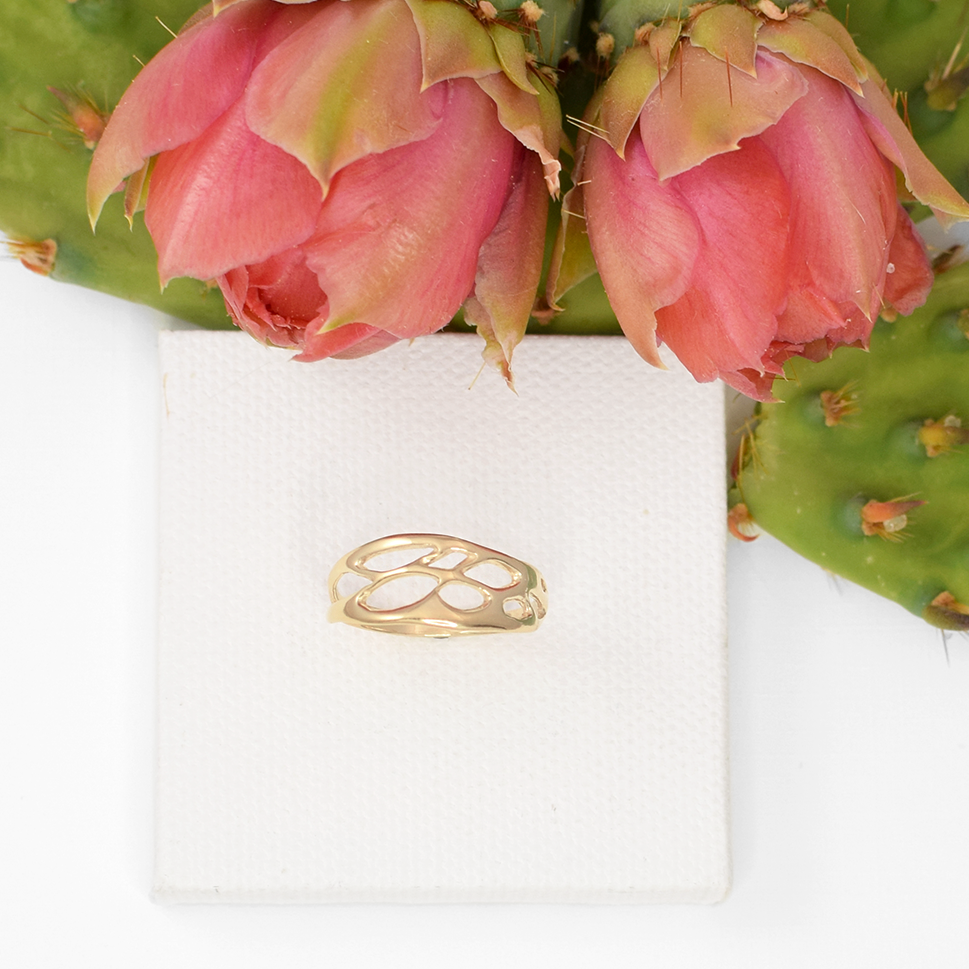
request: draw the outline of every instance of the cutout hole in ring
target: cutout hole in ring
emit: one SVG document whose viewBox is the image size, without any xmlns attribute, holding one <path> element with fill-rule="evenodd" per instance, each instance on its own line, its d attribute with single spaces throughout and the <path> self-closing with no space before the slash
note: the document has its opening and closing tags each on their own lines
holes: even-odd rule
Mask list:
<svg viewBox="0 0 969 969">
<path fill-rule="evenodd" d="M 345 598 L 354 595 L 369 584 L 371 580 L 357 573 L 348 571 L 342 574 L 335 584 L 335 589 L 339 598 Z"/>
<path fill-rule="evenodd" d="M 382 572 L 391 571 L 413 563 L 434 550 L 428 546 L 411 546 L 392 549 L 374 554 L 366 559 L 363 564 L 365 568 L 371 571 Z"/>
<path fill-rule="evenodd" d="M 524 598 L 518 597 L 512 597 L 505 600 L 502 605 L 503 610 L 507 616 L 519 622 L 523 622 L 532 617 L 533 613 L 531 605 Z"/>
<path fill-rule="evenodd" d="M 452 608 L 462 611 L 473 611 L 485 607 L 490 600 L 478 589 L 471 585 L 456 581 L 451 581 L 442 586 L 439 594 L 441 599 Z"/>
<path fill-rule="evenodd" d="M 527 600 L 531 606 L 534 613 L 538 620 L 542 620 L 546 616 L 546 611 L 540 599 L 532 593 L 527 594 Z"/>
<path fill-rule="evenodd" d="M 458 550 L 451 550 L 439 559 L 435 561 L 428 563 L 430 568 L 452 571 L 468 557 L 466 553 Z"/>
<path fill-rule="evenodd" d="M 476 564 L 464 573 L 468 577 L 490 588 L 498 590 L 510 588 L 520 581 L 521 576 L 496 560 L 486 560 Z"/>
<path fill-rule="evenodd" d="M 372 591 L 364 593 L 359 600 L 361 606 L 372 611 L 384 612 L 397 610 L 414 604 L 425 598 L 437 587 L 438 583 L 432 576 L 418 574 L 396 576 L 373 584 Z"/>
</svg>

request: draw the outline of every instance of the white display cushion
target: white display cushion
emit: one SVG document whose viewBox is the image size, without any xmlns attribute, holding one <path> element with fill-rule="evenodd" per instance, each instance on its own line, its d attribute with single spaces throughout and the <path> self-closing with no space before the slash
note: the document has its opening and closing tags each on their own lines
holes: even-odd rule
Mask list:
<svg viewBox="0 0 969 969">
<path fill-rule="evenodd" d="M 479 375 L 481 340 L 444 333 L 393 347 L 365 359 L 302 364 L 239 333 L 180 331 L 161 333 L 163 399 L 156 899 L 167 902 L 714 902 L 729 888 L 722 391 L 718 384 L 698 385 L 679 367 L 655 371 L 618 337 L 528 337 L 515 353 L 516 395 L 489 369 Z M 442 532 L 501 550 L 535 565 L 549 583 L 548 617 L 535 632 L 436 640 L 390 635 L 327 622 L 327 576 L 340 556 L 368 540 L 399 532 Z"/>
</svg>

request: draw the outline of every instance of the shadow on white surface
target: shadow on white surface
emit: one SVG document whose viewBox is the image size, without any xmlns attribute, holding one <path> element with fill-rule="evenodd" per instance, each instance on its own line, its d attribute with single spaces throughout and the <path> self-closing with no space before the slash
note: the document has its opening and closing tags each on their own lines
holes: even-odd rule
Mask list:
<svg viewBox="0 0 969 969">
<path fill-rule="evenodd" d="M 734 890 L 718 907 L 403 906 L 160 908 L 148 901 L 151 867 L 157 389 L 156 313 L 32 276 L 11 261 L 0 264 L 5 301 L 0 379 L 0 643 L 0 723 L 5 741 L 0 749 L 0 853 L 6 870 L 0 897 L 0 942 L 5 964 L 19 968 L 72 965 L 86 952 L 102 967 L 193 967 L 540 966 L 784 967 L 949 966 L 964 964 L 967 943 L 969 832 L 964 810 L 969 797 L 969 641 L 956 635 L 944 650 L 941 635 L 889 602 L 828 576 L 768 537 L 729 551 Z"/>
</svg>

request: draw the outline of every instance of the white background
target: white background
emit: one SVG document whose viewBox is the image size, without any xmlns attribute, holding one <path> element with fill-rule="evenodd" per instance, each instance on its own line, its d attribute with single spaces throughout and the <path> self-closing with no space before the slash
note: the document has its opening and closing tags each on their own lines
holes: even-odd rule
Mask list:
<svg viewBox="0 0 969 969">
<path fill-rule="evenodd" d="M 67 966 L 268 969 L 278 967 L 626 967 L 945 967 L 965 965 L 969 939 L 969 640 L 942 636 L 893 604 L 828 576 L 766 536 L 749 545 L 731 544 L 729 569 L 734 888 L 727 901 L 714 907 L 454 906 L 161 907 L 150 902 L 152 844 L 157 432 L 158 398 L 156 328 L 169 323 L 150 311 L 35 277 L 9 259 L 0 264 L 3 299 L 0 377 L 0 964 L 18 969 Z"/>
</svg>

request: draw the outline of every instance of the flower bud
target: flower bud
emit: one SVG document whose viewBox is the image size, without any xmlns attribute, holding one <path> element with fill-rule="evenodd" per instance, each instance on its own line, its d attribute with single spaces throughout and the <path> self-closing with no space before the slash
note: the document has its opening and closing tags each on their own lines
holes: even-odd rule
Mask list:
<svg viewBox="0 0 969 969">
<path fill-rule="evenodd" d="M 659 366 L 658 342 L 666 343 L 699 381 L 722 378 L 747 395 L 766 400 L 787 359 L 799 355 L 818 361 L 843 344 L 865 346 L 878 313 L 907 313 L 924 302 L 934 278 L 925 248 L 896 197 L 896 169 L 912 195 L 931 206 L 942 221 L 969 218 L 969 206 L 928 162 L 897 113 L 873 67 L 859 54 L 846 30 L 830 15 L 801 3 L 780 8 L 722 3 L 693 6 L 685 19 L 672 19 L 625 34 L 640 39 L 622 53 L 612 74 L 590 105 L 576 152 L 576 166 L 550 274 L 547 301 L 554 307 L 569 288 L 597 269 L 624 332 L 643 358 Z"/>
<path fill-rule="evenodd" d="M 125 210 L 130 218 L 141 208 L 158 252 L 161 282 L 183 275 L 218 282 L 234 322 L 262 341 L 299 350 L 301 360 L 358 356 L 443 327 L 461 307 L 486 340 L 485 355 L 510 379 L 509 360 L 525 329 L 540 276 L 548 195 L 557 192 L 560 118 L 556 95 L 529 70 L 523 34 L 506 26 L 481 22 L 469 6 L 412 0 L 222 0 L 178 35 L 136 78 L 113 114 L 92 160 L 87 189 L 92 225 L 109 195 L 126 179 Z M 476 9 L 488 19 L 495 7 L 483 0 Z"/>
</svg>

